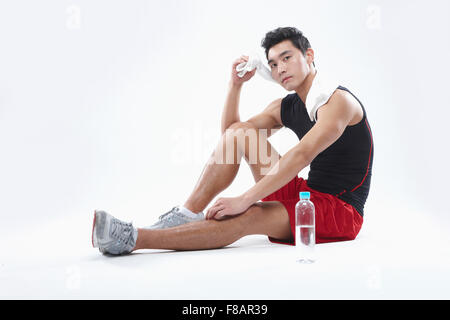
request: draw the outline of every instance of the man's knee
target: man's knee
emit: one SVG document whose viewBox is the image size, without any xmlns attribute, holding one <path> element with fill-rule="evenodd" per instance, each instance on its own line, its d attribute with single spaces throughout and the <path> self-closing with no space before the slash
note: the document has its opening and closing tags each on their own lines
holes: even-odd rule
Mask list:
<svg viewBox="0 0 450 320">
<path fill-rule="evenodd" d="M 230 125 L 227 130 L 229 129 L 232 130 L 236 130 L 241 129 L 245 131 L 245 130 L 252 129 L 257 129 L 252 123 L 248 122 L 243 122 L 239 121 Z"/>
<path fill-rule="evenodd" d="M 255 148 L 258 140 L 259 131 L 253 124 L 246 122 L 236 122 L 231 125 L 226 130 L 224 134 L 227 140 L 232 141 L 236 141 L 242 148 L 246 142 L 250 145 L 254 144 Z"/>
<path fill-rule="evenodd" d="M 245 215 L 246 219 L 253 220 L 258 218 L 258 216 L 260 217 L 263 210 L 260 204 L 261 203 L 254 203 L 242 214 Z"/>
<path fill-rule="evenodd" d="M 228 216 L 222 221 L 233 220 L 233 229 L 239 233 L 240 237 L 242 237 L 249 234 L 249 229 L 255 224 L 257 220 L 261 218 L 262 208 L 256 203 L 250 206 L 247 210 L 240 214 L 236 216 Z"/>
<path fill-rule="evenodd" d="M 246 229 L 245 232 L 246 234 L 248 231 L 248 229 L 255 225 L 263 216 L 263 209 L 260 204 L 261 203 L 254 203 L 243 213 L 241 215 L 241 219 L 243 227 Z"/>
<path fill-rule="evenodd" d="M 256 158 L 256 153 L 258 141 L 258 130 L 254 125 L 247 122 L 235 122 L 226 129 L 222 138 L 225 143 L 226 149 L 226 163 L 230 163 L 231 160 L 233 163 L 240 162 L 241 157 L 243 156 L 247 157 L 249 150 L 255 150 L 255 156 Z"/>
<path fill-rule="evenodd" d="M 291 235 L 289 217 L 285 208 L 280 202 L 274 201 L 268 202 L 258 202 L 251 205 L 243 215 L 245 227 L 243 231 L 244 235 L 255 234 L 264 234 L 279 239 L 288 239 Z"/>
</svg>

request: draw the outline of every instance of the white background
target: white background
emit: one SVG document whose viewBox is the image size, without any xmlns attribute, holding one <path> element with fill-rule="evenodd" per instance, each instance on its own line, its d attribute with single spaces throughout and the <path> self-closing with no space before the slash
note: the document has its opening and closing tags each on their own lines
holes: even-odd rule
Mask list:
<svg viewBox="0 0 450 320">
<path fill-rule="evenodd" d="M 450 115 L 447 94 L 450 48 L 448 16 L 450 5 L 449 1 L 371 1 L 351 0 L 339 1 L 161 1 L 0 1 L 0 227 L 1 237 L 0 276 L 2 297 L 65 297 L 66 291 L 58 291 L 55 279 L 45 277 L 48 288 L 33 276 L 34 289 L 26 291 L 13 284 L 34 272 L 26 268 L 30 260 L 52 262 L 67 289 L 67 276 L 89 267 L 89 259 L 105 259 L 89 247 L 93 210 L 102 209 L 139 226 L 152 224 L 159 215 L 184 202 L 196 182 L 207 159 L 220 136 L 220 120 L 233 60 L 260 48 L 265 33 L 280 26 L 293 26 L 303 31 L 314 48 L 318 72 L 335 76 L 360 99 L 366 108 L 374 139 L 374 158 L 372 184 L 358 247 L 363 258 L 375 247 L 382 258 L 387 248 L 393 249 L 384 257 L 401 257 L 406 251 L 411 259 L 403 263 L 411 267 L 426 260 L 426 273 L 435 273 L 449 256 L 448 162 L 447 123 Z M 246 120 L 263 109 L 272 101 L 289 93 L 256 75 L 242 90 L 240 108 L 241 120 Z M 244 162 L 235 181 L 222 195 L 236 196 L 254 185 L 248 165 Z M 295 135 L 285 128 L 270 139 L 274 146 L 282 155 L 298 142 Z M 448 278 L 436 276 L 436 281 L 447 285 L 433 293 L 439 297 L 448 296 Z M 387 265 L 377 264 L 374 270 L 377 275 Z M 151 297 L 171 298 L 170 293 L 157 295 Z M 60 256 L 69 258 L 55 267 Z M 352 246 L 339 244 L 336 248 L 345 249 Z M 103 297 L 101 290 L 92 297 Z M 390 297 L 402 297 L 400 291 Z"/>
</svg>

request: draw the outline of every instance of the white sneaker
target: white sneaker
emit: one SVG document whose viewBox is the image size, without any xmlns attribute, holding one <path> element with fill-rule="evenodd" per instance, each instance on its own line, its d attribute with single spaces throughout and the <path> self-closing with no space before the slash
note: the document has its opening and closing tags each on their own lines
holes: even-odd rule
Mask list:
<svg viewBox="0 0 450 320">
<path fill-rule="evenodd" d="M 144 229 L 163 229 L 173 227 L 187 223 L 191 222 L 200 221 L 205 219 L 203 212 L 196 214 L 192 214 L 192 215 L 181 212 L 180 206 L 174 207 L 168 212 L 160 216 L 157 222 L 151 226 L 144 227 Z"/>
<path fill-rule="evenodd" d="M 92 243 L 93 247 L 98 247 L 100 252 L 118 255 L 130 253 L 134 247 L 135 247 L 138 233 L 136 228 L 130 223 L 124 222 L 112 216 L 104 211 L 96 210 L 94 214 L 94 218 L 92 232 Z"/>
</svg>

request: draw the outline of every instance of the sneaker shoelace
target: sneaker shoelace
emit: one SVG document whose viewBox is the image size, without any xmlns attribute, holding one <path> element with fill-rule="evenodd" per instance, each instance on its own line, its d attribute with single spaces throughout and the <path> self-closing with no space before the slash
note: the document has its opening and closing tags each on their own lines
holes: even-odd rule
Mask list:
<svg viewBox="0 0 450 320">
<path fill-rule="evenodd" d="M 176 212 L 179 210 L 178 207 L 173 207 L 170 211 L 164 214 L 159 217 L 159 220 L 164 220 L 167 216 L 167 219 L 172 220 L 173 216 L 170 215 L 171 213 Z"/>
<path fill-rule="evenodd" d="M 132 223 L 128 223 L 121 221 L 117 219 L 113 219 L 115 220 L 112 220 L 111 233 L 112 236 L 117 239 L 119 243 L 122 243 L 126 245 L 130 245 L 133 240 L 134 242 L 133 236 L 132 238 L 133 232 L 132 233 L 133 229 Z"/>
</svg>

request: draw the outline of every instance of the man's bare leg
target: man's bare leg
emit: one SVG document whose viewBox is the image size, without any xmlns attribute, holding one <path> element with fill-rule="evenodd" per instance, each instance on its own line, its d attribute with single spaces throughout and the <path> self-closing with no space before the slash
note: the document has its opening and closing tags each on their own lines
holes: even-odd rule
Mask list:
<svg viewBox="0 0 450 320">
<path fill-rule="evenodd" d="M 225 220 L 207 220 L 189 223 L 172 228 L 156 230 L 138 229 L 137 243 L 133 251 L 142 249 L 196 250 L 211 249 L 224 247 L 247 235 L 258 234 L 262 234 L 270 236 L 277 239 L 289 239 L 291 234 L 288 214 L 284 206 L 280 202 L 274 201 L 269 202 L 259 202 L 254 204 L 245 212 L 237 216 L 231 217 Z"/>
<path fill-rule="evenodd" d="M 189 223 L 170 228 L 153 230 L 143 229 L 138 229 L 137 243 L 133 250 L 146 249 L 195 250 L 218 248 L 226 246 L 247 235 L 256 234 L 263 234 L 279 239 L 289 239 L 291 235 L 289 217 L 285 208 L 280 202 L 272 202 L 256 203 L 251 206 L 243 213 L 220 221 L 214 220 L 206 220 Z M 258 130 L 249 123 L 239 122 L 230 126 L 230 130 L 239 131 L 241 135 L 246 135 L 245 130 L 255 130 L 259 143 L 250 143 L 249 139 L 245 140 L 239 138 L 239 134 L 228 136 L 224 134 L 205 167 L 194 189 L 184 205 L 193 212 L 202 212 L 212 199 L 231 184 L 239 169 L 241 156 L 245 156 L 256 182 L 260 180 L 278 161 L 280 156 L 267 140 L 261 142 Z M 226 163 L 217 163 L 217 153 L 226 155 L 225 151 L 227 142 L 232 144 L 234 148 L 234 161 L 222 161 Z M 265 152 L 260 152 L 261 147 L 266 147 Z M 266 159 L 261 159 L 261 154 L 266 154 Z M 255 161 L 255 148 L 257 157 Z"/>
<path fill-rule="evenodd" d="M 233 130 L 236 134 L 229 135 L 223 134 L 217 146 L 203 170 L 198 181 L 189 197 L 183 205 L 193 212 L 199 212 L 203 211 L 216 195 L 227 188 L 233 181 L 236 176 L 239 169 L 242 156 L 244 156 L 250 167 L 256 182 L 260 180 L 264 175 L 262 171 L 267 171 L 276 164 L 280 156 L 267 140 L 254 126 L 246 122 L 238 122 L 231 125 L 228 130 Z M 227 143 L 233 145 L 233 162 L 222 158 L 222 163 L 218 163 L 218 155 L 226 155 L 226 147 Z M 257 136 L 257 142 L 250 143 L 250 136 Z M 252 156 L 256 154 L 256 161 L 252 161 Z M 249 134 L 250 131 L 244 132 L 247 130 L 253 130 L 254 135 Z M 266 155 L 267 159 L 262 159 L 261 154 Z M 242 135 L 247 136 L 246 140 L 241 139 Z M 268 150 L 259 150 L 265 146 Z M 266 161 L 269 159 L 278 159 L 275 161 Z"/>
</svg>

